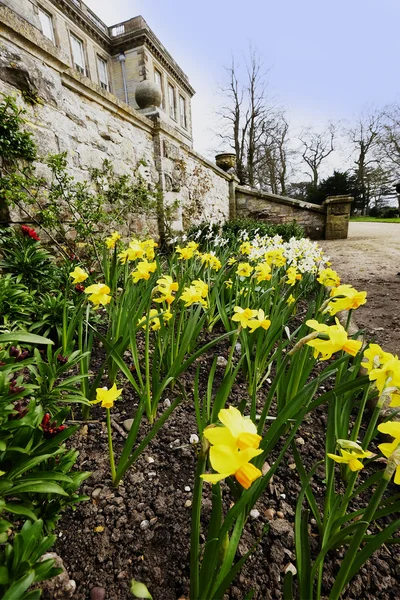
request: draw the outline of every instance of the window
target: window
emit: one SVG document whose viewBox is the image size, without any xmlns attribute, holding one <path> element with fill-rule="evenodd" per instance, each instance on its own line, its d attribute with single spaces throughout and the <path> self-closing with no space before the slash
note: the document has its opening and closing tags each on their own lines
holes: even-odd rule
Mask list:
<svg viewBox="0 0 400 600">
<path fill-rule="evenodd" d="M 160 87 L 162 95 L 162 104 L 161 104 L 163 109 L 165 108 L 164 97 L 163 87 L 162 76 L 161 72 L 156 69 L 154 71 L 154 79 L 156 84 Z"/>
<path fill-rule="evenodd" d="M 175 88 L 170 84 L 168 84 L 168 88 L 169 106 L 169 113 L 170 117 L 176 120 L 176 105 Z"/>
<path fill-rule="evenodd" d="M 70 37 L 71 41 L 71 46 L 73 62 L 74 66 L 77 70 L 83 74 L 86 74 L 86 70 L 84 54 L 83 42 L 76 37 L 72 33 Z"/>
<path fill-rule="evenodd" d="M 179 95 L 180 113 L 180 122 L 182 127 L 186 129 L 187 127 L 187 120 L 186 107 L 186 103 L 185 98 L 181 95 Z"/>
<path fill-rule="evenodd" d="M 109 84 L 107 68 L 107 63 L 104 59 L 99 56 L 98 55 L 97 59 L 99 82 L 102 88 L 108 91 L 109 91 Z"/>
<path fill-rule="evenodd" d="M 38 8 L 39 17 L 42 29 L 42 33 L 54 43 L 54 31 L 52 19 L 52 16 L 41 8 Z"/>
</svg>

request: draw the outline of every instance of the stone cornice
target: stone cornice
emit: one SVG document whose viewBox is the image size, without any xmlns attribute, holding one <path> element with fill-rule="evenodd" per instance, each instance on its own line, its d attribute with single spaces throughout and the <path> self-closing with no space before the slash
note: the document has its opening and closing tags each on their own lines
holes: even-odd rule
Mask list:
<svg viewBox="0 0 400 600">
<path fill-rule="evenodd" d="M 195 91 L 189 82 L 188 78 L 147 24 L 145 20 L 141 18 L 144 26 L 140 28 L 128 31 L 124 34 L 114 37 L 111 36 L 109 32 L 114 27 L 108 27 L 99 20 L 108 30 L 104 32 L 95 22 L 88 17 L 84 9 L 77 5 L 71 0 L 49 0 L 70 18 L 99 44 L 112 55 L 135 48 L 142 46 L 147 46 L 158 60 L 171 74 L 175 78 L 191 98 L 194 95 Z M 83 5 L 89 12 L 89 8 L 84 5 Z M 94 12 L 90 11 L 95 16 Z"/>
<path fill-rule="evenodd" d="M 141 29 L 128 32 L 113 39 L 112 49 L 113 53 L 118 53 L 142 46 L 148 47 L 153 54 L 158 60 L 171 74 L 188 94 L 191 98 L 195 94 L 195 90 L 190 84 L 187 77 L 163 46 L 153 32 L 148 28 L 141 28 Z"/>
<path fill-rule="evenodd" d="M 108 27 L 106 32 L 99 28 L 91 19 L 87 17 L 84 11 L 80 7 L 70 0 L 50 0 L 55 6 L 59 8 L 62 12 L 68 16 L 106 50 L 111 54 L 111 42 L 112 40 L 108 32 Z"/>
</svg>

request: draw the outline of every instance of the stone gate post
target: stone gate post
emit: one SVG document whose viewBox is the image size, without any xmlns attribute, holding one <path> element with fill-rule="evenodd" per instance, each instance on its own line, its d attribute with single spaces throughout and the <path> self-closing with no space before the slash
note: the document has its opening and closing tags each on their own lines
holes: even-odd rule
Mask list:
<svg viewBox="0 0 400 600">
<path fill-rule="evenodd" d="M 346 239 L 348 236 L 348 230 L 351 204 L 353 201 L 353 197 L 341 195 L 342 196 L 329 196 L 322 205 L 326 207 L 325 239 Z"/>
</svg>

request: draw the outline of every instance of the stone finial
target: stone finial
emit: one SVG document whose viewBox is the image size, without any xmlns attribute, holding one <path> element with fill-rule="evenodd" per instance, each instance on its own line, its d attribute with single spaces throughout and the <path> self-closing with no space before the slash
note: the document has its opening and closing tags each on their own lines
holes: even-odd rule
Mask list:
<svg viewBox="0 0 400 600">
<path fill-rule="evenodd" d="M 236 154 L 234 153 L 220 153 L 215 156 L 216 165 L 220 168 L 226 172 L 236 167 Z"/>
<path fill-rule="evenodd" d="M 158 107 L 161 105 L 162 97 L 162 93 L 160 87 L 156 83 L 149 80 L 144 80 L 137 85 L 135 92 L 135 99 L 140 109 L 146 109 L 152 107 Z"/>
</svg>

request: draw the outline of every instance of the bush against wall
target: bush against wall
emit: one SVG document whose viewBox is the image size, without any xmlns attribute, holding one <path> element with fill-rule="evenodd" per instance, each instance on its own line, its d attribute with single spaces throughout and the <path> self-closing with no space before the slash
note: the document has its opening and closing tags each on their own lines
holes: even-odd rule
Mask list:
<svg viewBox="0 0 400 600">
<path fill-rule="evenodd" d="M 84 244 L 88 254 L 95 255 L 98 259 L 98 246 L 102 233 L 119 224 L 126 224 L 130 215 L 156 214 L 160 198 L 159 189 L 151 188 L 139 170 L 144 161 L 139 161 L 131 175 L 117 175 L 114 171 L 112 164 L 108 159 L 104 161 L 100 169 L 89 169 L 89 181 L 78 181 L 68 173 L 68 157 L 66 152 L 39 158 L 49 167 L 49 180 L 36 175 L 35 162 L 38 158 L 36 145 L 30 132 L 25 130 L 24 110 L 19 108 L 14 98 L 4 95 L 0 107 L 0 166 L 1 170 L 0 191 L 0 217 L 6 221 L 7 208 L 18 208 L 26 220 L 40 226 L 61 253 L 69 255 L 78 253 L 77 248 Z"/>
</svg>

